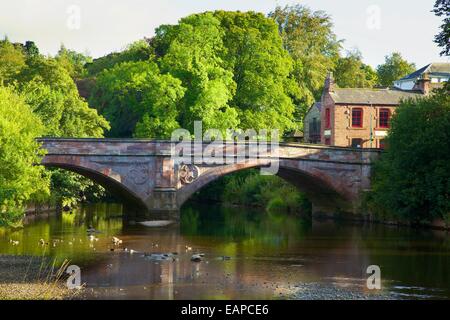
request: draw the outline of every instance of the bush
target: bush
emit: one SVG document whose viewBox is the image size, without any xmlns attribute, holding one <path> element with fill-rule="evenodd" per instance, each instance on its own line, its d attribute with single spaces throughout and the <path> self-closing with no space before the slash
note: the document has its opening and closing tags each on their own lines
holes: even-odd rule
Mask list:
<svg viewBox="0 0 450 320">
<path fill-rule="evenodd" d="M 414 222 L 430 222 L 435 219 L 439 218 L 449 221 L 450 207 L 450 96 L 444 88 L 433 95 L 422 99 L 405 101 L 401 104 L 393 118 L 391 128 L 387 142 L 389 147 L 387 151 L 375 166 L 372 184 L 372 191 L 369 195 L 368 202 L 370 208 L 378 215 L 382 217 L 392 217 Z"/>
</svg>

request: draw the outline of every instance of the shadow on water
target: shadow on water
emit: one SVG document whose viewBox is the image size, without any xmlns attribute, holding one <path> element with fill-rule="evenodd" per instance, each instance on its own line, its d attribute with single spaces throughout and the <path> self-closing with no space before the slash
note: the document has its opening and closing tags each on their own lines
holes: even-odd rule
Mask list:
<svg viewBox="0 0 450 320">
<path fill-rule="evenodd" d="M 30 221 L 23 229 L 16 230 L 0 229 L 0 257 L 43 256 L 61 261 L 68 259 L 82 268 L 82 280 L 87 286 L 86 293 L 88 298 L 139 299 L 231 299 L 290 298 L 327 298 L 331 287 L 333 298 L 354 298 L 371 296 L 365 287 L 367 266 L 379 265 L 381 269 L 383 289 L 379 294 L 394 298 L 450 298 L 450 284 L 448 270 L 450 259 L 450 239 L 445 233 L 394 228 L 374 225 L 370 226 L 311 221 L 281 213 L 270 213 L 258 210 L 189 204 L 183 208 L 180 223 L 166 227 L 152 228 L 127 223 L 122 205 L 99 204 L 82 208 L 73 212 Z M 173 260 L 163 261 L 148 259 L 143 253 L 176 253 Z M 313 287 L 313 295 L 298 291 L 305 284 L 320 284 L 319 288 Z M 205 259 L 199 263 L 190 262 L 192 253 L 205 253 Z M 100 232 L 89 238 L 87 232 L 90 225 Z M 117 247 L 110 241 L 114 235 L 124 242 Z M 19 241 L 14 246 L 9 240 Z M 46 245 L 38 244 L 42 238 Z M 130 249 L 137 251 L 131 255 Z"/>
</svg>

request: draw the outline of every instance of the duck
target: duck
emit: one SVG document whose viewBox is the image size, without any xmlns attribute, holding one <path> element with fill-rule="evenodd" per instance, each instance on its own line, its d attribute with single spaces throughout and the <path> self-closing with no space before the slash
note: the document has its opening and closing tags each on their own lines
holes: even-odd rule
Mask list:
<svg viewBox="0 0 450 320">
<path fill-rule="evenodd" d="M 201 262 L 203 257 L 204 257 L 204 254 L 194 254 L 193 256 L 192 254 L 191 261 L 194 262 Z"/>
<path fill-rule="evenodd" d="M 19 241 L 17 241 L 10 239 L 10 243 L 14 246 L 15 246 L 19 245 Z"/>
<path fill-rule="evenodd" d="M 175 259 L 172 253 L 144 253 L 143 257 L 150 260 L 157 261 L 165 261 L 170 260 L 174 261 Z"/>
<path fill-rule="evenodd" d="M 91 225 L 90 224 L 87 230 L 88 235 L 89 234 L 95 233 L 99 233 L 101 232 L 97 230 Z"/>
<path fill-rule="evenodd" d="M 99 239 L 93 235 L 91 233 L 88 237 L 91 242 L 96 241 L 100 240 Z"/>
<path fill-rule="evenodd" d="M 112 242 L 114 245 L 118 245 L 122 244 L 123 241 L 120 239 L 116 237 L 114 237 L 112 238 Z"/>
<path fill-rule="evenodd" d="M 186 245 L 185 247 L 186 251 L 192 251 L 192 247 Z"/>
</svg>

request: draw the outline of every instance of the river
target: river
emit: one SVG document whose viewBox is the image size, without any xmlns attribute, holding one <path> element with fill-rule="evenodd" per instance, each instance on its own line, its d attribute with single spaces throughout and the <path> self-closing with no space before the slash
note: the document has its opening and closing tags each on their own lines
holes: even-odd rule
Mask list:
<svg viewBox="0 0 450 320">
<path fill-rule="evenodd" d="M 0 230 L 0 254 L 42 257 L 47 256 L 59 262 L 66 259 L 81 268 L 81 279 L 85 286 L 85 297 L 97 299 L 450 299 L 450 237 L 446 232 L 392 227 L 381 225 L 366 225 L 328 221 L 307 221 L 282 213 L 268 213 L 261 210 L 190 204 L 183 208 L 180 222 L 171 226 L 152 228 L 124 222 L 122 205 L 98 204 L 83 207 L 71 213 L 65 213 L 31 221 L 22 230 Z M 367 266 L 378 265 L 381 271 L 381 290 L 369 290 L 366 284 Z M 170 253 L 170 260 L 157 259 L 150 253 Z M 195 253 L 205 254 L 201 262 L 191 262 L 191 256 Z M 86 231 L 92 225 L 99 233 L 89 239 Z M 122 244 L 115 246 L 110 240 L 115 236 L 122 240 Z M 49 245 L 39 245 L 40 238 Z M 13 246 L 10 240 L 20 241 Z"/>
</svg>

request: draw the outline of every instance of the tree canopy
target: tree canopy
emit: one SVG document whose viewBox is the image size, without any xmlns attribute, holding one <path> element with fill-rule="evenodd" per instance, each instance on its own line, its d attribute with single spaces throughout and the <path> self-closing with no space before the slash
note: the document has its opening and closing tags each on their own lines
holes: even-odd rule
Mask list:
<svg viewBox="0 0 450 320">
<path fill-rule="evenodd" d="M 293 60 L 293 70 L 292 75 L 296 82 L 296 93 L 294 99 L 298 109 L 297 116 L 302 118 L 307 110 L 316 99 L 319 99 L 327 73 L 335 68 L 336 63 L 339 56 L 342 41 L 338 40 L 333 31 L 333 24 L 330 16 L 322 11 L 312 11 L 307 7 L 299 5 L 278 7 L 268 15 L 275 20 L 277 24 L 279 32 L 282 38 L 284 47 L 290 54 Z"/>
<path fill-rule="evenodd" d="M 349 52 L 346 57 L 342 57 L 338 58 L 336 66 L 334 70 L 334 74 L 337 85 L 342 88 L 371 88 L 378 84 L 378 75 L 372 67 L 363 63 L 361 53 L 357 51 Z"/>
<path fill-rule="evenodd" d="M 414 63 L 410 63 L 403 58 L 400 53 L 395 52 L 385 57 L 385 63 L 378 66 L 377 71 L 380 86 L 392 86 L 395 80 L 401 79 L 403 77 L 415 71 L 416 67 Z"/>
<path fill-rule="evenodd" d="M 23 98 L 17 94 L 10 88 L 0 87 L 0 224 L 16 223 L 22 217 L 22 212 L 16 208 L 22 208 L 29 200 L 42 198 L 43 196 L 48 195 L 48 180 L 43 167 L 34 165 L 39 163 L 45 151 L 38 149 L 39 145 L 34 138 L 42 134 L 44 128 L 38 116 L 33 113 Z"/>
</svg>

